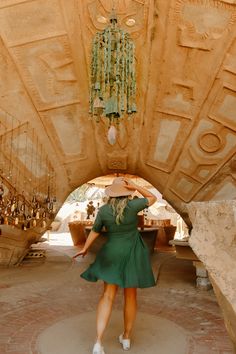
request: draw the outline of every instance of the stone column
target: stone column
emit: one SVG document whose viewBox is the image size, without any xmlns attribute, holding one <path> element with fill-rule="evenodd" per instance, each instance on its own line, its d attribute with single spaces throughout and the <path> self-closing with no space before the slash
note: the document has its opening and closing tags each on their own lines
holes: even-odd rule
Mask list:
<svg viewBox="0 0 236 354">
<path fill-rule="evenodd" d="M 208 272 L 202 262 L 198 261 L 193 261 L 193 265 L 195 266 L 196 270 L 196 284 L 197 288 L 204 290 L 208 290 L 212 289 L 212 285 L 209 279 Z"/>
<path fill-rule="evenodd" d="M 208 271 L 215 293 L 222 310 L 227 330 L 234 344 L 235 354 L 236 352 L 236 201 L 230 200 L 226 201 L 204 202 L 193 202 L 188 205 L 188 209 L 193 228 L 189 242 L 192 248 L 198 257 L 202 262 Z"/>
</svg>

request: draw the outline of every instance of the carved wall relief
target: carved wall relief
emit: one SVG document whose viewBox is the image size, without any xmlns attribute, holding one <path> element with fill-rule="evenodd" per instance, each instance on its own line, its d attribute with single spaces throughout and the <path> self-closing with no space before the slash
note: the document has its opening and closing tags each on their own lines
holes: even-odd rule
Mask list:
<svg viewBox="0 0 236 354">
<path fill-rule="evenodd" d="M 167 113 L 180 115 L 187 118 L 191 118 L 194 112 L 194 98 L 195 100 L 194 90 L 195 82 L 178 82 L 175 80 L 172 84 L 169 90 L 167 88 L 166 92 L 163 92 L 163 96 L 160 100 L 160 104 L 158 106 L 158 110 L 162 111 Z"/>
<path fill-rule="evenodd" d="M 169 188 L 172 192 L 178 196 L 179 198 L 185 202 L 189 202 L 192 198 L 192 197 L 196 192 L 198 190 L 201 188 L 201 183 L 190 176 L 185 174 L 182 172 L 178 172 L 177 174 L 176 172 L 174 186 Z"/>
<path fill-rule="evenodd" d="M 190 128 L 189 122 L 181 117 L 159 113 L 156 112 L 155 118 L 153 121 L 153 125 L 151 131 L 150 145 L 149 149 L 148 158 L 146 164 L 157 168 L 167 172 L 171 171 L 176 160 L 180 152 L 185 141 Z"/>
<path fill-rule="evenodd" d="M 38 0 L 36 1 L 20 2 L 14 6 L 7 7 L 0 10 L 0 18 L 1 32 L 10 47 L 12 46 L 58 35 L 65 34 L 64 24 L 59 5 L 58 0 Z"/>
<path fill-rule="evenodd" d="M 4 115 L 9 114 L 15 117 L 20 121 L 26 121 L 30 116 L 35 118 L 35 113 L 28 104 L 29 102 L 27 95 L 25 93 L 24 88 L 15 67 L 9 54 L 6 49 L 6 48 L 0 37 L 0 78 L 1 76 L 0 85 L 0 106 L 3 111 L 1 121 L 4 120 Z"/>
<path fill-rule="evenodd" d="M 49 134 L 52 142 L 59 155 L 63 161 L 70 162 L 75 160 L 79 160 L 87 158 L 86 137 L 86 133 L 85 133 L 87 117 L 85 114 L 85 116 L 79 111 L 79 107 L 76 105 L 71 105 L 64 107 L 42 112 L 41 113 L 44 123 Z"/>
<path fill-rule="evenodd" d="M 170 184 L 174 183 L 174 186 L 170 189 L 186 202 L 190 201 L 203 185 L 205 185 L 223 165 L 235 153 L 236 149 L 235 143 L 236 139 L 236 134 L 231 130 L 221 124 L 208 119 L 202 119 L 192 134 L 188 144 L 188 149 L 185 149 L 178 164 L 178 172 L 172 176 Z M 184 185 L 186 178 L 188 179 L 188 191 L 185 186 L 182 194 L 181 189 Z M 176 179 L 180 181 L 177 184 L 172 182 Z M 185 177 L 180 177 L 180 175 L 184 173 Z"/>
<path fill-rule="evenodd" d="M 187 0 L 178 0 L 175 9 L 175 14 L 179 21 L 178 33 L 179 37 L 179 44 L 183 46 L 205 50 L 210 50 L 213 48 L 214 42 L 224 35 L 236 21 L 236 8 L 229 4 L 224 4 L 220 1 L 206 0 L 208 1 L 198 0 L 193 1 Z"/>
<path fill-rule="evenodd" d="M 147 17 L 148 13 L 148 8 L 149 0 L 138 1 L 134 0 L 130 0 L 126 1 L 122 0 L 115 1 L 115 10 L 118 16 L 118 22 L 121 27 L 128 32 L 132 34 L 136 39 L 146 26 Z M 88 11 L 89 19 L 87 25 L 90 30 L 93 34 L 97 31 L 104 29 L 109 23 L 109 19 L 113 4 L 113 0 L 93 0 L 88 3 L 83 5 L 87 7 L 86 13 Z"/>
<path fill-rule="evenodd" d="M 227 53 L 226 60 L 225 58 L 224 65 L 224 70 L 228 71 L 233 74 L 236 75 L 236 63 L 235 59 L 236 51 L 236 40 L 234 40 L 229 51 Z"/>
<path fill-rule="evenodd" d="M 209 194 L 208 198 L 211 200 L 221 200 L 232 199 L 236 199 L 236 179 L 232 178 L 231 176 L 227 176 L 219 185 L 214 185 L 211 192 L 211 198 Z"/>
<path fill-rule="evenodd" d="M 108 152 L 107 157 L 107 167 L 108 169 L 116 171 L 117 170 L 126 170 L 127 168 L 127 154 L 125 153 L 121 154 L 123 155 L 113 154 L 109 154 Z"/>
<path fill-rule="evenodd" d="M 218 96 L 213 104 L 213 105 L 212 109 L 210 113 L 210 117 L 217 121 L 221 122 L 226 125 L 230 128 L 234 130 L 236 130 L 235 112 L 236 102 L 236 88 L 234 89 L 227 87 L 230 86 L 225 84 L 221 91 L 220 89 Z"/>
<path fill-rule="evenodd" d="M 59 106 L 78 102 L 79 98 L 79 91 L 75 73 L 67 36 L 62 36 L 60 37 L 43 40 L 17 47 L 12 50 L 17 62 L 20 66 L 24 80 L 36 105 L 38 110 L 44 110 Z"/>
<path fill-rule="evenodd" d="M 236 153 L 229 161 L 225 163 L 225 164 L 213 178 L 211 178 L 209 182 L 205 185 L 203 190 L 200 191 L 196 197 L 196 200 L 218 200 L 235 199 L 236 197 Z"/>
<path fill-rule="evenodd" d="M 157 106 L 153 108 L 159 111 L 192 119 L 198 115 L 202 105 L 209 93 L 214 82 L 215 76 L 219 71 L 227 49 L 225 42 L 230 43 L 233 37 L 233 25 L 236 19 L 236 7 L 232 5 L 223 4 L 218 1 L 204 0 L 180 0 L 174 2 L 174 6 L 169 8 L 169 20 L 167 26 L 165 45 L 165 50 L 163 54 L 161 65 L 162 65 L 161 76 L 159 79 L 159 88 L 157 94 Z M 178 32 L 181 26 L 181 44 L 177 40 Z"/>
</svg>

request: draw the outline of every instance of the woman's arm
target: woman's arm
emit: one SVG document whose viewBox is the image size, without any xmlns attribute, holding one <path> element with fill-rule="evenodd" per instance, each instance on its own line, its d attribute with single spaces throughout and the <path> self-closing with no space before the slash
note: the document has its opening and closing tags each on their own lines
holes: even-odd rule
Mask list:
<svg viewBox="0 0 236 354">
<path fill-rule="evenodd" d="M 125 187 L 131 190 L 136 190 L 141 194 L 148 199 L 148 202 L 149 206 L 155 203 L 157 199 L 155 195 L 145 188 L 142 187 L 130 181 L 129 179 L 125 178 L 124 177 L 124 181 L 125 181 L 127 185 Z"/>
<path fill-rule="evenodd" d="M 96 231 L 91 230 L 88 237 L 87 238 L 84 246 L 82 250 L 74 256 L 72 257 L 75 258 L 79 256 L 83 256 L 83 258 L 86 254 L 88 250 L 91 245 L 99 235 L 101 233 L 94 232 Z"/>
</svg>

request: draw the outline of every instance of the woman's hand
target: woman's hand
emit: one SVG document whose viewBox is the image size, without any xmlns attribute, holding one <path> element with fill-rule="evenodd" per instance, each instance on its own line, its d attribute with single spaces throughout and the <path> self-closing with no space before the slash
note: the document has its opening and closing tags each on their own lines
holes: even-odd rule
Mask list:
<svg viewBox="0 0 236 354">
<path fill-rule="evenodd" d="M 87 253 L 87 250 L 86 249 L 82 249 L 82 250 L 78 252 L 74 257 L 73 255 L 73 259 L 74 259 L 80 256 L 84 257 Z"/>
<path fill-rule="evenodd" d="M 124 177 L 124 180 L 126 184 L 125 187 L 130 190 L 134 190 L 133 191 L 137 190 L 138 186 L 130 180 L 129 179 Z"/>
</svg>

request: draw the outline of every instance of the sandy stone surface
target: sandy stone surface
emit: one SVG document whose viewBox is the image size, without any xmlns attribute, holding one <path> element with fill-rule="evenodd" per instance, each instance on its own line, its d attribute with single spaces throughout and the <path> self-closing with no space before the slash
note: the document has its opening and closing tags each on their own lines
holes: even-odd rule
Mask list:
<svg viewBox="0 0 236 354">
<path fill-rule="evenodd" d="M 79 339 L 79 344 L 85 351 L 74 351 L 74 353 L 85 354 L 91 353 L 91 349 L 95 335 L 95 325 L 94 321 L 97 305 L 102 289 L 102 283 L 89 283 L 80 278 L 80 274 L 94 258 L 93 253 L 73 263 L 70 257 L 77 252 L 77 248 L 54 242 L 52 245 L 47 244 L 41 245 L 46 251 L 46 259 L 30 260 L 24 261 L 20 268 L 0 270 L 0 354 L 50 354 L 51 344 L 55 354 L 55 346 L 58 342 L 69 343 L 68 348 L 75 348 Z M 177 260 L 172 252 L 167 253 L 157 252 L 152 256 L 152 262 L 157 278 L 157 283 L 155 287 L 138 291 L 138 301 L 139 313 L 133 337 L 133 352 L 137 353 L 142 348 L 143 353 L 146 339 L 150 339 L 151 346 L 145 353 L 156 354 L 159 346 L 169 354 L 177 353 L 181 347 L 181 354 L 233 354 L 232 346 L 227 334 L 221 312 L 216 299 L 212 290 L 207 292 L 199 291 L 195 285 L 195 269 L 190 261 Z M 115 339 L 122 329 L 122 321 L 121 314 L 123 301 L 122 290 L 120 289 L 115 300 L 113 318 L 104 339 L 108 353 L 116 353 L 112 349 L 122 352 Z M 81 335 L 83 328 L 87 329 L 90 324 L 88 336 Z M 61 354 L 69 354 L 67 349 Z"/>
<path fill-rule="evenodd" d="M 84 313 L 59 322 L 42 332 L 38 339 L 37 346 L 40 354 L 60 354 L 91 353 L 94 339 L 96 315 L 94 311 Z M 188 333 L 173 322 L 161 317 L 139 312 L 136 323 L 136 329 L 132 341 L 132 346 L 131 351 L 136 354 L 147 353 L 155 353 L 158 346 L 158 351 L 163 354 L 171 354 L 169 353 L 181 354 L 186 353 L 188 346 Z M 117 310 L 113 312 L 109 326 L 105 336 L 103 344 L 107 353 L 117 354 L 121 352 L 121 346 L 118 340 L 119 333 L 122 333 L 122 322 L 123 312 Z"/>
</svg>

